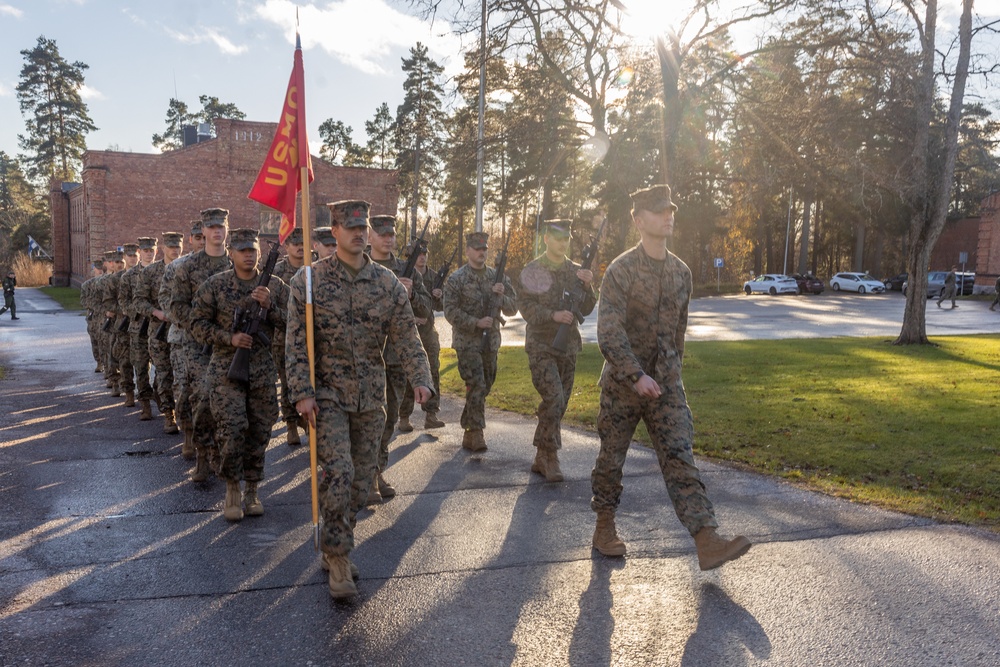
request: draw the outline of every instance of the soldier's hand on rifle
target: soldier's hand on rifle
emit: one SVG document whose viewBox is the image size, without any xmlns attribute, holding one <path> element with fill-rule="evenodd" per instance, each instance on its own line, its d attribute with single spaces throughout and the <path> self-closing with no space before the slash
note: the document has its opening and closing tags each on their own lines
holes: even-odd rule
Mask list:
<svg viewBox="0 0 1000 667">
<path fill-rule="evenodd" d="M 318 406 L 314 398 L 310 397 L 296 402 L 296 409 L 298 414 L 302 417 L 306 418 L 311 428 L 316 428 L 316 417 L 319 411 Z"/>
<path fill-rule="evenodd" d="M 167 318 L 165 313 L 161 310 L 157 309 L 152 309 L 152 315 L 156 318 L 161 321 L 166 321 Z"/>
<path fill-rule="evenodd" d="M 643 375 L 639 379 L 633 386 L 634 390 L 640 395 L 645 397 L 656 398 L 660 396 L 662 392 L 660 387 L 653 378 L 647 375 Z"/>
<path fill-rule="evenodd" d="M 413 291 L 413 283 L 412 279 L 403 277 L 399 277 L 398 279 L 402 285 L 406 288 L 408 297 L 412 297 Z"/>
<path fill-rule="evenodd" d="M 257 286 L 251 293 L 251 297 L 260 304 L 261 307 L 265 309 L 270 309 L 271 305 L 270 292 L 268 287 L 262 286 Z"/>
<path fill-rule="evenodd" d="M 554 311 L 552 315 L 553 321 L 562 324 L 571 325 L 574 321 L 574 316 L 572 312 L 567 310 L 562 310 L 558 311 Z"/>
<path fill-rule="evenodd" d="M 593 272 L 589 270 L 585 269 L 579 269 L 576 273 L 577 278 L 586 285 L 589 285 L 593 280 Z"/>
<path fill-rule="evenodd" d="M 116 316 L 115 315 L 114 311 L 106 311 L 105 314 L 107 318 L 113 318 Z"/>
<path fill-rule="evenodd" d="M 421 386 L 417 387 L 414 387 L 414 399 L 417 404 L 424 405 L 432 396 L 432 391 L 426 387 Z"/>
<path fill-rule="evenodd" d="M 492 288 L 492 292 L 498 295 L 502 296 L 505 292 L 504 284 L 502 282 L 498 282 L 493 284 Z"/>
<path fill-rule="evenodd" d="M 476 327 L 480 329 L 488 329 L 492 327 L 493 321 L 493 317 L 484 317 L 479 319 L 476 323 Z"/>
<path fill-rule="evenodd" d="M 231 342 L 232 346 L 237 348 L 252 349 L 253 341 L 253 337 L 244 333 L 235 333 L 232 335 Z"/>
<path fill-rule="evenodd" d="M 436 299 L 440 299 L 443 298 L 443 290 L 439 288 L 436 288 L 431 291 L 432 296 Z"/>
</svg>

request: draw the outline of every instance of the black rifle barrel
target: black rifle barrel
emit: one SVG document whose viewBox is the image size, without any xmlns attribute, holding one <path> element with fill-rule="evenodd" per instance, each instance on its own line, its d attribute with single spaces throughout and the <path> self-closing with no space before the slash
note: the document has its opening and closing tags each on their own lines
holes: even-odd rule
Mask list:
<svg viewBox="0 0 1000 667">
<path fill-rule="evenodd" d="M 259 330 L 261 324 L 267 315 L 267 310 L 251 299 L 250 309 L 238 309 L 234 316 L 234 323 L 236 332 L 248 334 L 263 342 L 267 340 Z M 248 383 L 250 366 L 250 349 L 242 348 L 237 348 L 226 376 L 232 381 Z M 278 244 L 272 243 L 265 265 L 260 277 L 257 287 L 267 287 L 273 273 L 278 257 Z"/>
</svg>

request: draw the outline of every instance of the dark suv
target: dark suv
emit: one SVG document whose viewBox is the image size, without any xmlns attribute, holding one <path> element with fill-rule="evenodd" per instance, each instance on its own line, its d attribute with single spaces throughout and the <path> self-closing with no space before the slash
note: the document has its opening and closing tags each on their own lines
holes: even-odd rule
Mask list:
<svg viewBox="0 0 1000 667">
<path fill-rule="evenodd" d="M 890 278 L 886 278 L 883 282 L 887 291 L 902 291 L 904 283 L 907 281 L 908 273 L 904 272 L 896 275 Z"/>
<path fill-rule="evenodd" d="M 825 288 L 824 282 L 810 273 L 804 274 L 792 274 L 791 276 L 797 283 L 799 294 L 809 293 L 816 294 L 821 294 Z"/>
</svg>

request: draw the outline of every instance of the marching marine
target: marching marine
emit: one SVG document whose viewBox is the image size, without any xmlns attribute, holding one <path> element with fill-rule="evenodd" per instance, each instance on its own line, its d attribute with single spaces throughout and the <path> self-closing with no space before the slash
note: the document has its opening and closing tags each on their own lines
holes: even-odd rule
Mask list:
<svg viewBox="0 0 1000 667">
<path fill-rule="evenodd" d="M 294 405 L 290 400 L 287 380 L 284 351 L 285 345 L 285 331 L 283 326 L 274 331 L 272 339 L 272 354 L 281 384 L 280 403 L 282 417 L 286 424 L 286 441 L 289 446 L 297 446 L 302 443 L 297 429 L 306 427 L 306 422 L 296 413 Z M 304 252 L 303 233 L 301 227 L 295 227 L 285 241 L 286 256 L 277 262 L 273 275 L 280 278 L 287 286 L 295 274 L 304 264 Z"/>
<path fill-rule="evenodd" d="M 104 264 L 102 259 L 92 261 L 92 277 L 80 285 L 80 303 L 86 312 L 87 330 L 91 343 L 92 353 L 96 363 L 95 373 L 103 372 L 103 365 L 100 342 L 100 327 L 103 320 L 100 316 L 100 301 L 96 298 L 99 292 L 99 278 L 104 275 Z"/>
<path fill-rule="evenodd" d="M 154 396 L 150 380 L 150 358 L 148 348 L 148 332 L 149 318 L 137 312 L 137 305 L 135 295 L 143 270 L 156 259 L 157 241 L 154 237 L 140 237 L 138 241 L 138 262 L 123 274 L 119 288 L 119 304 L 122 311 L 129 319 L 128 333 L 129 337 L 129 358 L 135 374 L 138 398 L 141 412 L 139 419 L 145 421 L 152 419 L 150 401 Z"/>
<path fill-rule="evenodd" d="M 420 254 L 416 261 L 414 281 L 418 279 L 423 283 L 423 289 L 430 299 L 427 317 L 415 316 L 419 336 L 429 360 L 435 393 L 422 407 L 425 415 L 424 429 L 440 428 L 446 425 L 437 415 L 440 408 L 440 341 L 435 326 L 434 311 L 443 311 L 443 289 L 434 287 L 427 281 L 430 277 L 426 272 L 428 257 L 428 248 L 421 244 L 419 250 Z M 413 427 L 409 420 L 414 408 L 414 399 L 412 387 L 407 385 L 400 407 L 398 429 L 405 433 L 411 432 Z"/>
</svg>

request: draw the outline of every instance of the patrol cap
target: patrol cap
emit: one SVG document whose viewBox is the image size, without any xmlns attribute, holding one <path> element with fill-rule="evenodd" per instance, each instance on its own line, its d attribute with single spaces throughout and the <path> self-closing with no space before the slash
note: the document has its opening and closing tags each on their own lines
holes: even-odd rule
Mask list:
<svg viewBox="0 0 1000 667">
<path fill-rule="evenodd" d="M 346 228 L 351 228 L 367 226 L 369 221 L 368 218 L 371 206 L 367 201 L 359 200 L 341 200 L 343 201 L 332 202 L 327 204 L 331 215 L 331 224 L 334 226 L 342 226 Z"/>
<path fill-rule="evenodd" d="M 123 253 L 118 250 L 108 250 L 110 251 L 105 251 L 104 256 L 105 261 L 119 262 L 123 261 Z"/>
<path fill-rule="evenodd" d="M 182 247 L 183 235 L 177 232 L 164 232 L 162 235 L 164 245 L 168 247 Z"/>
<path fill-rule="evenodd" d="M 246 228 L 240 228 L 238 229 L 230 230 L 228 240 L 229 247 L 234 250 L 243 250 L 255 248 L 259 248 L 258 231 L 254 229 Z"/>
<path fill-rule="evenodd" d="M 103 270 L 104 266 L 104 258 L 98 258 L 91 261 L 94 268 L 101 270 Z"/>
<path fill-rule="evenodd" d="M 328 226 L 318 227 L 314 230 L 313 236 L 313 240 L 322 244 L 335 246 L 337 245 L 337 241 L 332 232 L 332 228 Z"/>
<path fill-rule="evenodd" d="M 544 221 L 544 229 L 543 233 L 562 238 L 568 238 L 572 236 L 572 221 L 567 219 L 553 219 Z"/>
<path fill-rule="evenodd" d="M 633 212 L 641 210 L 645 210 L 657 213 L 662 212 L 669 208 L 676 212 L 679 207 L 671 201 L 671 191 L 669 186 L 665 184 L 661 184 L 644 189 L 639 190 L 630 194 L 633 204 L 632 208 Z"/>
<path fill-rule="evenodd" d="M 301 227 L 295 227 L 286 239 L 284 244 L 303 244 L 303 231 Z"/>
<path fill-rule="evenodd" d="M 396 232 L 396 220 L 395 216 L 389 215 L 379 215 L 375 216 L 371 216 L 369 224 L 374 232 L 380 235 L 395 234 Z"/>
<path fill-rule="evenodd" d="M 228 218 L 229 212 L 227 209 L 219 208 L 208 208 L 201 211 L 202 227 L 223 226 L 228 224 Z"/>
<path fill-rule="evenodd" d="M 468 247 L 479 249 L 484 249 L 488 248 L 488 233 L 484 232 L 474 232 L 466 235 L 466 243 Z"/>
<path fill-rule="evenodd" d="M 156 248 L 157 244 L 157 239 L 153 237 L 140 237 L 138 240 L 138 250 L 151 250 Z"/>
<path fill-rule="evenodd" d="M 122 246 L 125 255 L 137 255 L 140 245 L 136 243 L 127 243 Z"/>
<path fill-rule="evenodd" d="M 190 235 L 192 236 L 203 233 L 202 222 L 200 218 L 191 222 L 191 226 Z"/>
</svg>

